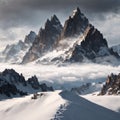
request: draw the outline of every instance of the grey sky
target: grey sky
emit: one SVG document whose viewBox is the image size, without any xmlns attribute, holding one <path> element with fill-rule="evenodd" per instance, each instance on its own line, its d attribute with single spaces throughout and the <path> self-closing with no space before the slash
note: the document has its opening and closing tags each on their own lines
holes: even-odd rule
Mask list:
<svg viewBox="0 0 120 120">
<path fill-rule="evenodd" d="M 56 14 L 57 14 L 63 24 L 63 22 L 71 13 L 74 8 L 78 6 L 82 11 L 90 20 L 93 24 L 94 24 L 104 32 L 105 36 L 110 39 L 110 41 L 115 38 L 115 41 L 119 42 L 118 37 L 120 38 L 120 36 L 117 32 L 117 36 L 116 36 L 116 32 L 120 31 L 120 28 L 118 24 L 120 21 L 120 0 L 0 0 L 0 40 L 5 40 L 10 39 L 8 40 L 17 39 L 21 39 L 22 38 L 24 34 L 29 33 L 29 31 L 33 29 L 34 30 L 38 31 L 38 30 L 42 24 L 43 25 L 46 19 L 50 17 L 51 15 Z M 110 22 L 115 22 L 110 24 L 111 26 L 111 32 L 115 24 L 116 25 L 117 25 L 115 29 L 114 30 L 115 34 L 111 35 L 108 30 L 107 32 L 107 28 L 104 28 L 101 24 L 107 25 L 109 29 L 110 28 L 107 23 L 107 21 Z M 22 33 L 21 31 L 23 31 L 23 34 Z"/>
</svg>

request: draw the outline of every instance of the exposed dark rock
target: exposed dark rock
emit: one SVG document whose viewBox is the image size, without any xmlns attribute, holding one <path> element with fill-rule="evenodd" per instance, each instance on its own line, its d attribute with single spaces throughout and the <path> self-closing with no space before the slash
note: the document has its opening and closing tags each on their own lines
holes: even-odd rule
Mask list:
<svg viewBox="0 0 120 120">
<path fill-rule="evenodd" d="M 7 82 L 11 84 L 14 84 L 12 83 L 17 84 L 23 84 L 21 85 L 26 86 L 26 82 L 24 76 L 21 74 L 20 76 L 15 70 L 11 69 L 6 69 L 0 74 L 0 78 L 2 78 L 2 76 L 5 80 Z"/>
<path fill-rule="evenodd" d="M 113 95 L 119 95 L 120 93 L 120 73 L 117 75 L 112 74 L 109 76 L 108 77 L 105 84 L 104 84 L 102 89 L 99 95 L 106 95 L 104 94 Z"/>
<path fill-rule="evenodd" d="M 87 84 L 83 84 L 82 86 L 74 88 L 71 89 L 71 91 L 76 93 L 81 94 L 88 90 L 92 85 L 90 84 L 92 83 L 85 83 Z"/>
<path fill-rule="evenodd" d="M 53 91 L 53 88 L 51 87 L 49 87 L 45 84 L 40 84 L 38 81 L 37 77 L 35 76 L 34 76 L 30 78 L 26 81 L 23 75 L 16 72 L 15 70 L 11 69 L 8 69 L 4 70 L 4 71 L 0 73 L 0 95 L 5 95 L 9 97 L 20 96 L 21 96 L 37 92 L 40 91 L 38 92 L 43 91 L 43 92 L 46 91 Z"/>
<path fill-rule="evenodd" d="M 90 24 L 90 30 L 88 32 L 86 37 L 84 38 L 86 39 L 81 42 L 81 46 L 84 50 L 89 51 L 87 52 L 94 51 L 96 53 L 98 53 L 101 47 L 108 47 L 107 42 L 103 37 L 103 35 L 96 29 L 92 26 Z"/>
<path fill-rule="evenodd" d="M 18 90 L 14 84 L 6 83 L 7 84 L 2 84 L 4 85 L 0 86 L 0 94 L 3 94 L 7 96 L 8 97 L 13 97 L 14 95 L 18 95 L 22 96 L 27 95 L 27 92 L 25 92 Z"/>
<path fill-rule="evenodd" d="M 102 34 L 95 28 L 91 25 L 89 25 L 89 30 L 86 36 L 85 37 L 85 38 L 81 43 L 80 45 L 76 44 L 71 57 L 70 60 L 71 61 L 78 62 L 82 62 L 85 56 L 88 59 L 92 60 L 93 62 L 95 58 L 99 57 L 103 57 L 107 56 L 112 55 L 117 58 L 119 58 L 119 55 L 113 51 L 114 50 L 108 48 L 108 45 L 106 39 L 104 39 Z"/>
<path fill-rule="evenodd" d="M 20 61 L 16 63 L 23 63 L 23 64 L 34 61 L 43 56 L 47 54 L 45 53 L 51 52 L 54 50 L 58 51 L 63 51 L 63 53 L 59 54 L 59 55 L 52 58 L 50 57 L 49 59 L 45 56 L 47 58 L 41 59 L 35 62 L 57 62 L 57 63 L 70 61 L 75 62 L 82 62 L 85 60 L 89 60 L 93 62 L 97 62 L 100 63 L 103 61 L 99 59 L 105 58 L 103 62 L 111 63 L 112 58 L 117 61 L 120 57 L 116 51 L 115 53 L 115 50 L 111 48 L 112 49 L 109 48 L 106 40 L 103 36 L 102 33 L 98 30 L 92 25 L 90 24 L 88 20 L 83 13 L 82 14 L 79 8 L 77 8 L 77 9 L 73 11 L 73 15 L 68 18 L 65 22 L 64 26 L 63 28 L 59 20 L 56 15 L 53 15 L 50 20 L 48 19 L 45 24 L 45 27 L 40 29 L 40 30 L 37 36 L 32 30 L 29 35 L 27 35 L 24 42 L 20 41 L 18 44 L 11 46 L 7 46 L 4 52 L 3 53 L 7 54 L 6 60 L 18 61 Z M 25 45 L 27 43 L 28 47 Z M 22 52 L 19 51 L 23 50 L 22 51 Z"/>
<path fill-rule="evenodd" d="M 35 99 L 34 100 L 39 98 L 45 95 L 44 93 L 39 93 L 41 94 L 36 93 L 32 95 L 34 96 L 31 97 L 31 99 Z"/>
<path fill-rule="evenodd" d="M 71 62 L 82 62 L 84 58 L 84 56 L 83 55 L 85 51 L 82 49 L 80 45 L 76 45 L 74 50 L 70 59 Z"/>
<path fill-rule="evenodd" d="M 84 32 L 84 31 L 87 27 L 89 23 L 87 18 L 85 17 L 83 13 L 82 14 L 79 8 L 77 8 L 73 13 L 73 15 L 69 17 L 69 19 L 65 21 L 64 27 L 61 34 L 61 39 L 68 37 L 74 37 L 75 35 L 79 35 Z"/>
<path fill-rule="evenodd" d="M 62 30 L 62 26 L 59 20 L 56 16 L 57 15 L 55 15 L 51 17 L 51 20 L 48 19 L 45 24 L 45 28 L 43 28 L 45 29 L 41 28 L 37 36 L 35 41 L 34 41 L 32 46 L 29 50 L 27 54 L 25 55 L 23 59 L 23 63 L 25 63 L 33 61 L 40 57 L 42 54 L 43 56 L 43 53 L 53 50 L 53 48 L 55 45 L 57 41 L 59 36 L 60 36 Z"/>
<path fill-rule="evenodd" d="M 28 82 L 28 85 L 29 83 L 32 87 L 32 88 L 36 89 L 40 89 L 40 85 L 36 76 L 32 76 L 34 77 L 29 78 L 27 82 Z"/>
<path fill-rule="evenodd" d="M 43 92 L 44 91 L 53 91 L 53 88 L 52 87 L 48 87 L 45 83 L 41 84 L 40 86 Z"/>
</svg>

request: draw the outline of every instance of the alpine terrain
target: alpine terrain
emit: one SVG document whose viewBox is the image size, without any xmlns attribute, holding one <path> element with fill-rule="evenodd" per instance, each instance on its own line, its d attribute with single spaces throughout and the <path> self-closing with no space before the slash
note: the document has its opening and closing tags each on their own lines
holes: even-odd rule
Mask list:
<svg viewBox="0 0 120 120">
<path fill-rule="evenodd" d="M 0 13 L 1 20 L 0 25 L 3 18 L 6 17 L 12 18 L 12 22 L 6 21 L 10 24 L 10 26 L 14 25 L 15 26 L 7 31 L 6 30 L 7 25 L 4 26 L 4 30 L 6 37 L 2 35 L 3 33 L 0 34 L 0 38 L 7 39 L 7 32 L 11 35 L 17 31 L 20 36 L 22 32 L 22 27 L 27 29 L 25 35 L 28 31 L 28 28 L 37 26 L 38 27 L 37 23 L 39 20 L 40 24 L 44 21 L 44 26 L 42 26 L 36 35 L 36 28 L 29 32 L 22 41 L 20 40 L 13 44 L 9 44 L 8 41 L 5 48 L 0 50 L 0 120 L 119 120 L 120 118 L 120 45 L 110 46 L 108 41 L 104 36 L 90 21 L 81 11 L 78 6 L 67 19 L 63 21 L 63 17 L 61 21 L 57 17 L 61 15 L 59 11 L 59 5 L 54 6 L 54 13 L 52 17 L 45 22 L 42 18 L 42 16 L 44 20 L 45 12 L 50 13 L 47 9 L 44 12 L 44 7 L 45 1 L 39 1 L 35 0 L 34 3 L 32 1 L 22 0 L 18 2 L 18 0 L 14 1 L 15 0 L 8 1 L 0 1 L 0 3 L 2 2 L 2 8 L 11 15 L 5 14 L 2 18 Z M 36 17 L 38 14 L 42 14 L 41 21 Z M 14 13 L 10 13 L 14 11 L 15 12 L 19 11 L 19 15 Z M 55 4 L 57 2 L 51 4 L 50 0 L 49 2 L 50 5 Z M 14 27 L 19 27 L 15 31 Z M 110 29 L 111 33 L 115 29 Z M 50 9 L 49 5 L 45 7 Z M 22 14 L 21 12 L 23 8 L 24 12 Z M 14 22 L 17 18 L 17 24 Z M 9 4 L 12 5 L 9 9 Z M 26 26 L 30 23 L 29 27 Z M 14 38 L 13 36 L 8 39 Z M 39 2 L 41 2 L 40 7 Z M 92 4 L 93 8 L 95 6 Z M 64 4 L 61 5 L 64 7 Z M 99 15 L 99 12 L 96 13 Z M 58 3 L 61 1 L 57 1 Z M 65 14 L 67 14 L 67 10 Z M 49 15 L 45 15 L 48 17 Z M 20 26 L 19 24 L 23 24 Z M 1 7 L 0 12 L 1 14 Z M 109 18 L 111 17 L 107 16 Z"/>
</svg>

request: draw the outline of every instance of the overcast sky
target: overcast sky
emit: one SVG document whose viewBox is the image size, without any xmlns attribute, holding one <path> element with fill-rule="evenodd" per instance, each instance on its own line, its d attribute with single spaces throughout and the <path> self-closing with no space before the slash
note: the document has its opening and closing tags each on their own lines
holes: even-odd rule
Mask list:
<svg viewBox="0 0 120 120">
<path fill-rule="evenodd" d="M 64 20 L 70 15 L 72 14 L 72 10 L 76 8 L 76 7 L 80 7 L 81 11 L 87 16 L 92 24 L 93 24 L 102 32 L 109 42 L 110 45 L 116 44 L 120 43 L 120 0 L 0 0 L 0 41 L 4 42 L 5 41 L 13 41 L 17 41 L 20 39 L 24 39 L 24 36 L 29 33 L 29 31 L 33 30 L 37 32 L 38 32 L 40 27 L 43 26 L 47 18 L 50 18 L 51 15 L 56 14 L 59 18 L 63 25 L 64 24 Z"/>
</svg>

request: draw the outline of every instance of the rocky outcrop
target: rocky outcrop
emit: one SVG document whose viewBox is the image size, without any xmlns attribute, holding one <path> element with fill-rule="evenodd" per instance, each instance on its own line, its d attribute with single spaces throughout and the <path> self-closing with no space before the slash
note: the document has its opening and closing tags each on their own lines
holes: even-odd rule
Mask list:
<svg viewBox="0 0 120 120">
<path fill-rule="evenodd" d="M 112 46 L 111 49 L 118 54 L 119 54 L 120 57 L 120 44 L 118 45 Z"/>
<path fill-rule="evenodd" d="M 59 35 L 60 35 L 62 30 L 62 26 L 59 20 L 56 15 L 55 15 L 51 17 L 51 20 L 48 19 L 45 24 L 45 28 L 43 28 L 45 29 L 41 28 L 32 46 L 24 57 L 23 59 L 23 63 L 25 63 L 33 61 L 40 57 L 46 52 L 53 50 L 53 48 L 55 45 L 58 39 Z"/>
<path fill-rule="evenodd" d="M 108 77 L 105 84 L 104 84 L 102 89 L 101 90 L 101 91 L 99 95 L 106 95 L 104 94 L 113 95 L 120 95 L 120 73 L 117 75 L 112 74 L 109 76 Z"/>
<path fill-rule="evenodd" d="M 63 39 L 69 37 L 76 37 L 74 36 L 79 35 L 84 32 L 87 27 L 89 24 L 88 19 L 84 16 L 83 12 L 82 14 L 79 8 L 77 8 L 77 9 L 73 11 L 73 15 L 68 17 L 70 18 L 69 19 L 65 21 L 64 27 L 61 34 L 61 38 L 59 39 Z"/>
<path fill-rule="evenodd" d="M 84 84 L 79 87 L 72 88 L 71 91 L 76 93 L 81 94 L 87 91 L 87 89 L 88 91 L 91 86 L 94 87 L 90 84 L 92 83 L 87 83 L 85 84 Z"/>
<path fill-rule="evenodd" d="M 32 76 L 34 77 L 29 78 L 27 82 L 29 84 L 33 87 L 31 88 L 38 89 L 40 88 L 40 85 L 36 76 Z"/>
<path fill-rule="evenodd" d="M 109 56 L 111 55 L 117 58 L 119 58 L 119 55 L 110 49 L 108 46 L 106 39 L 105 40 L 101 32 L 100 34 L 100 31 L 99 31 L 91 25 L 89 25 L 89 30 L 86 35 L 84 39 L 84 41 L 83 39 L 80 45 L 76 44 L 71 57 L 70 60 L 70 61 L 77 62 L 82 62 L 84 58 L 86 58 L 95 62 L 95 59 L 101 57 Z"/>
<path fill-rule="evenodd" d="M 30 78 L 27 79 L 29 80 L 25 80 L 24 76 L 23 75 L 16 72 L 15 70 L 11 69 L 8 69 L 4 70 L 4 71 L 0 73 L 0 96 L 5 95 L 8 97 L 20 96 L 29 94 L 34 93 L 40 91 L 53 91 L 53 88 L 51 87 L 49 87 L 45 84 L 40 84 L 38 81 L 37 77 L 35 76 L 34 76 Z"/>
<path fill-rule="evenodd" d="M 41 89 L 41 90 L 45 92 L 46 91 L 53 91 L 53 88 L 51 87 L 49 87 L 44 83 L 40 85 Z"/>
<path fill-rule="evenodd" d="M 27 92 L 19 91 L 21 90 L 17 89 L 15 85 L 7 83 L 3 84 L 5 85 L 0 86 L 0 94 L 2 95 L 6 95 L 7 97 L 20 96 L 18 95 L 22 96 L 27 95 Z"/>
</svg>

